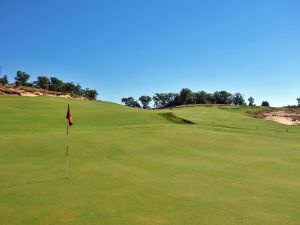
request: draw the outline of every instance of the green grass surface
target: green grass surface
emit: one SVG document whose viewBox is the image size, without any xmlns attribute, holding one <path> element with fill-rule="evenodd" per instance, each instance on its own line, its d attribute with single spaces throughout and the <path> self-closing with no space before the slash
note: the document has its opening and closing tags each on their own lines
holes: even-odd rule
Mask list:
<svg viewBox="0 0 300 225">
<path fill-rule="evenodd" d="M 246 115 L 246 111 L 258 109 L 245 108 L 191 107 L 171 110 L 179 117 L 197 124 L 183 124 L 174 122 L 165 116 L 170 110 L 138 110 L 104 102 L 96 102 L 45 97 L 0 97 L 0 224 L 8 225 L 13 224 L 68 224 L 139 225 L 148 224 L 197 225 L 201 224 L 218 225 L 238 225 L 243 224 L 256 225 L 300 225 L 300 127 L 289 127 L 272 122 L 252 118 Z M 65 179 L 64 169 L 66 136 L 66 122 L 65 118 L 67 103 L 71 104 L 72 113 L 75 125 L 70 128 L 70 156 L 69 179 Z"/>
</svg>

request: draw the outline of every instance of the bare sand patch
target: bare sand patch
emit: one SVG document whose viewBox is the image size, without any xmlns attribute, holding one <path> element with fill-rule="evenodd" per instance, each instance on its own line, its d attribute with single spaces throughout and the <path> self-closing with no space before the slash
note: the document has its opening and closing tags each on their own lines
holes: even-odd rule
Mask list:
<svg viewBox="0 0 300 225">
<path fill-rule="evenodd" d="M 35 93 L 25 92 L 21 92 L 21 96 L 32 97 L 33 97 L 40 96 Z"/>
<path fill-rule="evenodd" d="M 66 98 L 71 98 L 71 96 L 69 95 L 60 95 L 57 97 Z"/>
<path fill-rule="evenodd" d="M 67 98 L 73 98 L 69 95 L 57 95 L 49 94 L 46 96 L 54 97 Z"/>
<path fill-rule="evenodd" d="M 276 121 L 275 122 L 286 125 L 300 125 L 300 112 L 297 110 L 274 110 L 274 111 L 262 113 L 266 120 Z"/>
</svg>

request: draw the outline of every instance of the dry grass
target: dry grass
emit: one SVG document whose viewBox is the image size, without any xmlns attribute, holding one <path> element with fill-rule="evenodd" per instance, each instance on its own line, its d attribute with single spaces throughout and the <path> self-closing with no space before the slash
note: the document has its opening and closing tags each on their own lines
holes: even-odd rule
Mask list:
<svg viewBox="0 0 300 225">
<path fill-rule="evenodd" d="M 17 95 L 21 96 L 21 92 L 18 91 L 9 87 L 10 86 L 0 86 L 0 93 L 3 95 Z"/>
<path fill-rule="evenodd" d="M 251 116 L 252 117 L 259 119 L 264 119 L 265 117 L 265 115 L 263 114 L 267 113 L 272 112 L 275 110 L 272 108 L 259 108 L 258 110 L 252 111 L 247 111 L 247 114 Z"/>
</svg>

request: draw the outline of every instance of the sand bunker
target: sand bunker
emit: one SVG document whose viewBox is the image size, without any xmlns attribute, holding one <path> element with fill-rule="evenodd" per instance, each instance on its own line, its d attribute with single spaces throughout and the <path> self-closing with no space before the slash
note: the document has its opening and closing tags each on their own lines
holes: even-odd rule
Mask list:
<svg viewBox="0 0 300 225">
<path fill-rule="evenodd" d="M 274 111 L 263 113 L 264 116 L 266 120 L 269 120 L 274 121 L 281 124 L 290 125 L 300 125 L 300 113 L 299 111 L 285 110 L 277 110 L 279 111 Z"/>
</svg>

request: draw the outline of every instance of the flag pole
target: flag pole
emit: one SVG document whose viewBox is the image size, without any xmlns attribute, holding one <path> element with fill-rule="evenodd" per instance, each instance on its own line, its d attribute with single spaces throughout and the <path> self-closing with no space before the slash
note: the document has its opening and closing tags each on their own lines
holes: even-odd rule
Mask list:
<svg viewBox="0 0 300 225">
<path fill-rule="evenodd" d="M 68 169 L 69 165 L 68 157 L 69 153 L 69 146 L 68 142 L 69 130 L 68 120 L 67 119 L 66 129 L 67 127 L 66 134 L 66 155 L 65 170 L 65 175 L 67 179 L 69 176 L 68 171 L 69 167 Z"/>
<path fill-rule="evenodd" d="M 67 121 L 66 126 L 66 156 L 65 169 L 65 173 L 67 179 L 69 176 L 69 147 L 68 141 L 69 131 L 69 125 L 70 127 L 73 123 L 69 104 L 68 105 L 68 109 L 66 117 Z"/>
</svg>

